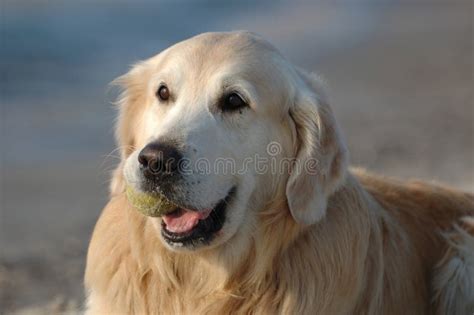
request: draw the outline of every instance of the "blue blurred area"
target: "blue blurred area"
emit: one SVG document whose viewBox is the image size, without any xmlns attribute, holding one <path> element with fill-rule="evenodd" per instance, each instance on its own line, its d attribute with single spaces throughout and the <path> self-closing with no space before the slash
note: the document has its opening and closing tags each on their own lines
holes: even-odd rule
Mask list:
<svg viewBox="0 0 474 315">
<path fill-rule="evenodd" d="M 126 72 L 131 63 L 151 56 L 173 43 L 202 32 L 216 30 L 251 29 L 261 33 L 295 59 L 312 60 L 333 50 L 357 43 L 370 31 L 370 21 L 376 17 L 374 6 L 364 5 L 333 6 L 326 4 L 300 4 L 299 8 L 281 1 L 228 1 L 136 1 L 132 3 L 122 2 L 68 2 L 58 1 L 26 3 L 28 2 L 8 2 L 5 9 L 1 57 L 2 77 L 2 99 L 6 109 L 6 143 L 10 149 L 3 154 L 6 163 L 18 163 L 51 162 L 68 158 L 85 157 L 110 147 L 110 130 L 113 118 L 109 107 L 104 105 L 113 99 L 107 93 L 107 84 L 115 77 Z M 304 18 L 315 24 L 315 28 L 306 28 L 308 21 L 302 23 L 293 19 L 306 9 L 312 13 Z M 328 22 L 327 13 L 345 22 L 346 27 L 337 22 Z M 313 41 L 303 52 L 298 45 L 306 39 Z M 277 15 L 278 19 L 272 20 L 272 15 Z"/>
</svg>

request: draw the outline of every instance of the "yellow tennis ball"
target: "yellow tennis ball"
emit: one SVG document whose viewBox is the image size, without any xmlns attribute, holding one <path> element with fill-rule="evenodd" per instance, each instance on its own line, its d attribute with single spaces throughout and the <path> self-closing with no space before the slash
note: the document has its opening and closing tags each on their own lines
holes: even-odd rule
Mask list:
<svg viewBox="0 0 474 315">
<path fill-rule="evenodd" d="M 129 201 L 138 211 L 147 216 L 155 217 L 159 217 L 175 210 L 177 206 L 162 195 L 158 193 L 153 193 L 153 194 L 141 192 L 134 189 L 131 186 L 127 185 L 126 192 L 127 197 Z"/>
</svg>

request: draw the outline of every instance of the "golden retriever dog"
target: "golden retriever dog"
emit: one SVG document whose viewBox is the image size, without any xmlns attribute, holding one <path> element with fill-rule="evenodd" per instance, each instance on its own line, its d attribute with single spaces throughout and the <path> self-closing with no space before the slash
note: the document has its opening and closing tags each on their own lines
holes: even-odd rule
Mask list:
<svg viewBox="0 0 474 315">
<path fill-rule="evenodd" d="M 122 159 L 113 175 L 110 200 L 96 225 L 89 248 L 85 280 L 87 295 L 87 314 L 433 314 L 474 314 L 474 198 L 472 194 L 417 181 L 406 183 L 372 175 L 362 170 L 348 168 L 348 152 L 319 79 L 292 65 L 270 44 L 255 34 L 244 32 L 202 34 L 172 46 L 159 54 L 134 66 L 133 70 L 116 80 L 124 89 L 118 103 L 117 137 Z M 126 184 L 141 192 L 159 192 L 177 207 L 161 217 L 145 216 L 132 206 L 125 193 Z"/>
</svg>

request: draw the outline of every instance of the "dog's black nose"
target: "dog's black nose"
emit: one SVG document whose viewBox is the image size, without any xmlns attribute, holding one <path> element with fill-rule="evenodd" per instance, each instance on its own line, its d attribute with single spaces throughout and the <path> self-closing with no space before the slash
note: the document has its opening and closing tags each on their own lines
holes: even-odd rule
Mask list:
<svg viewBox="0 0 474 315">
<path fill-rule="evenodd" d="M 138 160 L 144 171 L 144 175 L 147 177 L 154 177 L 158 175 L 173 175 L 177 173 L 179 169 L 179 164 L 182 159 L 182 156 L 178 150 L 174 146 L 169 144 L 156 142 L 152 142 L 144 147 L 139 154 Z"/>
</svg>

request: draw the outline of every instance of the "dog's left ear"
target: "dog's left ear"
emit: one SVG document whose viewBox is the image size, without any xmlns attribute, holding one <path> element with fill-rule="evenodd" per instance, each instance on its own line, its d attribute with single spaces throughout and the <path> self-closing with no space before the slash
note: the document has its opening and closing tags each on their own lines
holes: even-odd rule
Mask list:
<svg viewBox="0 0 474 315">
<path fill-rule="evenodd" d="M 125 180 L 123 174 L 123 169 L 125 161 L 128 157 L 135 149 L 135 144 L 134 131 L 137 125 L 136 118 L 136 113 L 138 108 L 143 107 L 147 100 L 147 85 L 149 74 L 147 70 L 146 62 L 139 62 L 127 73 L 115 79 L 110 85 L 118 87 L 121 92 L 116 103 L 118 111 L 118 117 L 116 121 L 115 134 L 116 141 L 119 148 L 121 161 L 112 174 L 112 179 L 110 185 L 110 196 L 121 194 L 125 191 Z"/>
<path fill-rule="evenodd" d="M 295 125 L 297 139 L 298 143 L 295 163 L 289 178 L 286 189 L 286 194 L 290 211 L 296 222 L 306 225 L 312 224 L 323 218 L 326 212 L 328 197 L 338 189 L 344 180 L 347 168 L 348 153 L 332 112 L 323 94 L 322 87 L 319 79 L 308 74 L 298 71 L 301 80 L 297 85 L 294 100 L 290 106 L 290 116 Z"/>
</svg>

